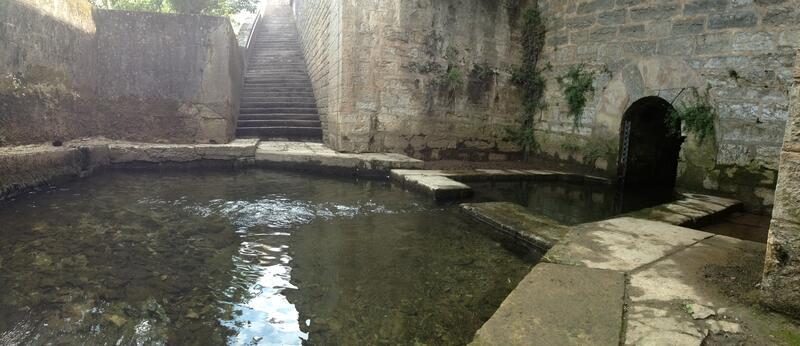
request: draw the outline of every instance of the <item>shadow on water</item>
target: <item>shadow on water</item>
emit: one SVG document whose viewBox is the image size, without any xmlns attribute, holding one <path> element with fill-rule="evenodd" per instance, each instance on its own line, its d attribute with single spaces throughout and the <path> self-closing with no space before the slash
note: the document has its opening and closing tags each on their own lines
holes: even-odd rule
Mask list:
<svg viewBox="0 0 800 346">
<path fill-rule="evenodd" d="M 621 189 L 615 186 L 596 184 L 586 184 L 546 181 L 516 181 L 514 182 L 486 182 L 469 184 L 475 191 L 475 199 L 479 201 L 504 201 L 516 203 L 524 206 L 532 212 L 549 217 L 564 224 L 571 225 L 602 220 L 621 214 L 653 206 L 675 200 L 675 192 L 671 189 L 649 188 L 632 188 Z"/>
<path fill-rule="evenodd" d="M 460 215 L 454 206 L 437 206 L 422 196 L 396 189 L 386 182 L 341 180 L 255 170 L 195 173 L 183 172 L 111 172 L 24 197 L 0 208 L 0 344 L 43 344 L 52 343 L 114 345 L 153 344 L 297 344 L 412 343 L 465 344 L 527 272 L 533 263 L 504 249 L 503 241 L 489 237 L 487 228 Z"/>
</svg>

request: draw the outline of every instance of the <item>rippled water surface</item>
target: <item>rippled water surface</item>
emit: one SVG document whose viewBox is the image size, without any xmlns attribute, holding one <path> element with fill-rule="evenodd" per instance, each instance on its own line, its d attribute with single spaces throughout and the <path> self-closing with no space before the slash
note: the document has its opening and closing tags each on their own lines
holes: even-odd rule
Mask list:
<svg viewBox="0 0 800 346">
<path fill-rule="evenodd" d="M 437 206 L 423 197 L 394 188 L 383 182 L 362 182 L 255 170 L 196 173 L 182 172 L 111 172 L 27 196 L 0 206 L 0 344 L 184 345 L 399 344 L 465 344 L 530 268 L 530 264 L 488 237 L 484 226 L 466 219 L 452 206 Z"/>
</svg>

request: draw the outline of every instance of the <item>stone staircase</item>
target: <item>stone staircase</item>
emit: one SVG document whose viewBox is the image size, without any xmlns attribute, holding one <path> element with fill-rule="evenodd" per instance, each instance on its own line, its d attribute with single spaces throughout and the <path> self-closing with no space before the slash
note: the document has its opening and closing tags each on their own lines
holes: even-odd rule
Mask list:
<svg viewBox="0 0 800 346">
<path fill-rule="evenodd" d="M 239 117 L 237 125 L 237 137 L 283 140 L 321 141 L 322 137 L 321 123 L 305 62 L 294 17 L 288 4 L 273 6 L 267 13 L 256 29 L 252 43 L 241 99 Z"/>
</svg>

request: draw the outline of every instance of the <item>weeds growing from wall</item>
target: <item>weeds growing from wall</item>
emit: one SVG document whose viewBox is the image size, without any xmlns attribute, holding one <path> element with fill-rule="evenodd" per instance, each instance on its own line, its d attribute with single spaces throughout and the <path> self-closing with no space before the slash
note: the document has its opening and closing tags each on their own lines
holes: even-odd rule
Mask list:
<svg viewBox="0 0 800 346">
<path fill-rule="evenodd" d="M 511 74 L 512 82 L 521 88 L 523 108 L 521 128 L 507 128 L 508 139 L 522 146 L 526 156 L 537 147 L 534 129 L 536 113 L 546 106 L 542 99 L 545 86 L 545 80 L 538 66 L 540 55 L 545 42 L 546 29 L 540 13 L 537 7 L 532 7 L 523 12 L 521 25 L 522 37 L 522 64 L 512 69 Z"/>
<path fill-rule="evenodd" d="M 701 144 L 707 137 L 714 135 L 715 129 L 715 120 L 717 116 L 716 110 L 710 101 L 708 90 L 701 94 L 696 89 L 692 89 L 694 93 L 694 101 L 690 103 L 681 102 L 680 104 L 674 106 L 673 111 L 669 113 L 665 120 L 669 129 L 680 129 L 682 124 L 684 129 L 689 133 L 695 135 Z"/>
<path fill-rule="evenodd" d="M 593 84 L 594 82 L 594 75 L 590 72 L 585 70 L 583 65 L 576 65 L 569 68 L 565 74 L 556 79 L 562 90 L 569 109 L 569 115 L 573 117 L 574 128 L 578 128 L 581 124 L 582 116 L 584 110 L 587 102 L 587 94 L 594 92 Z"/>
<path fill-rule="evenodd" d="M 463 88 L 464 84 L 464 75 L 459 67 L 451 67 L 446 71 L 442 73 L 437 77 L 439 85 L 449 92 L 454 92 Z"/>
</svg>

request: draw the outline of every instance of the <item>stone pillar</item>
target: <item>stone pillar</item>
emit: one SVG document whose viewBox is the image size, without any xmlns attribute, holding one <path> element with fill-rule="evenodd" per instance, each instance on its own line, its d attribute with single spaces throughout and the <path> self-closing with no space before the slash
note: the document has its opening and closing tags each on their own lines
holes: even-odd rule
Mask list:
<svg viewBox="0 0 800 346">
<path fill-rule="evenodd" d="M 779 311 L 795 316 L 800 318 L 800 53 L 798 53 L 793 82 L 790 90 L 790 114 L 787 124 L 784 144 L 780 161 L 778 183 L 775 195 L 775 202 L 767 249 L 763 283 L 762 287 L 766 304 Z"/>
</svg>

